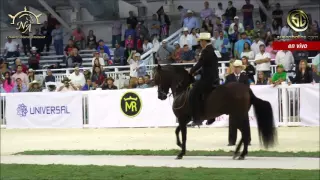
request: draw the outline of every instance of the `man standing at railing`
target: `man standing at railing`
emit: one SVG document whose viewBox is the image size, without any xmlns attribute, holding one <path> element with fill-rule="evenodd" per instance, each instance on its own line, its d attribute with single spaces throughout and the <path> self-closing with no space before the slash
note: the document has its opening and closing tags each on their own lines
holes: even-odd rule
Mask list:
<svg viewBox="0 0 320 180">
<path fill-rule="evenodd" d="M 172 54 L 173 50 L 168 44 L 167 46 L 167 42 L 168 41 L 164 40 L 163 39 L 162 44 L 156 54 L 157 63 L 160 64 L 165 64 L 172 63 L 171 56 L 171 52 Z"/>
</svg>

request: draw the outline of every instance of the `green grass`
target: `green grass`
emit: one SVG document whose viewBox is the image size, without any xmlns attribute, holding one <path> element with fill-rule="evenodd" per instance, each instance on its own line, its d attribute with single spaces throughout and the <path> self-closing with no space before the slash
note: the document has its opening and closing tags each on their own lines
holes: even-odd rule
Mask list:
<svg viewBox="0 0 320 180">
<path fill-rule="evenodd" d="M 35 150 L 33 151 L 26 151 L 17 153 L 14 155 L 133 155 L 156 156 L 175 156 L 180 152 L 177 150 L 123 150 L 119 151 L 113 150 Z M 286 152 L 266 151 L 261 150 L 259 151 L 250 151 L 248 155 L 250 156 L 263 157 L 320 157 L 320 152 L 303 152 L 305 151 L 297 152 Z M 232 156 L 234 152 L 230 151 L 219 150 L 213 151 L 208 151 L 196 150 L 194 151 L 187 151 L 187 156 Z"/>
<path fill-rule="evenodd" d="M 289 170 L 267 169 L 226 169 L 204 168 L 173 168 L 161 167 L 157 168 L 151 167 L 140 167 L 128 166 L 124 167 L 104 166 L 87 166 L 53 165 L 35 165 L 1 164 L 1 180 L 45 180 L 113 180 L 212 180 L 216 179 L 231 180 L 284 180 L 282 179 L 291 180 L 305 179 L 312 180 L 319 180 L 319 170 Z"/>
</svg>

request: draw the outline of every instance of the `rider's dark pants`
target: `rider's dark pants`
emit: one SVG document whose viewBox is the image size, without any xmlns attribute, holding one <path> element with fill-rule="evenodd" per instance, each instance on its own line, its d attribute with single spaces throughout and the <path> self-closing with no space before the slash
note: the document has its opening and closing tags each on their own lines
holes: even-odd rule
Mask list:
<svg viewBox="0 0 320 180">
<path fill-rule="evenodd" d="M 208 92 L 212 87 L 212 83 L 206 81 L 202 79 L 199 80 L 195 82 L 197 83 L 194 84 L 190 93 L 191 111 L 195 122 L 196 121 L 200 121 L 200 114 L 204 112 L 204 107 L 202 97 L 203 94 Z"/>
</svg>

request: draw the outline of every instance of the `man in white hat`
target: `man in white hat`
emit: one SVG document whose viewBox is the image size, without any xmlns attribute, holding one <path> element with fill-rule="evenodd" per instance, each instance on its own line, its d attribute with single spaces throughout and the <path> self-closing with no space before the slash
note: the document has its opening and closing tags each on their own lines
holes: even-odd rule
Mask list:
<svg viewBox="0 0 320 180">
<path fill-rule="evenodd" d="M 189 34 L 189 29 L 186 27 L 183 28 L 183 33 L 180 37 L 179 41 L 180 47 L 185 47 L 183 46 L 187 44 L 190 49 L 191 49 L 192 45 L 192 35 Z"/>
<path fill-rule="evenodd" d="M 238 30 L 240 33 L 244 32 L 244 28 L 243 24 L 239 22 L 239 17 L 237 16 L 234 17 L 234 21 L 230 26 L 228 32 L 229 35 L 233 34 L 235 32 L 234 30 L 234 26 L 236 25 L 238 26 Z"/>
<path fill-rule="evenodd" d="M 184 20 L 183 23 L 183 27 L 187 27 L 189 30 L 190 31 L 192 30 L 190 29 L 196 28 L 200 28 L 200 24 L 198 19 L 194 16 L 193 11 L 189 10 L 187 12 L 187 16 Z"/>
<path fill-rule="evenodd" d="M 210 33 L 200 33 L 198 40 L 202 48 L 201 54 L 199 59 L 197 63 L 189 72 L 193 77 L 201 68 L 201 78 L 194 84 L 192 89 L 190 93 L 190 98 L 192 106 L 193 104 L 192 110 L 193 120 L 195 125 L 201 125 L 203 120 L 200 120 L 200 116 L 203 112 L 204 108 L 203 100 L 202 99 L 202 95 L 211 92 L 213 85 L 219 85 L 219 77 L 218 62 L 218 58 L 212 45 L 211 41 L 211 37 Z"/>
<path fill-rule="evenodd" d="M 29 68 L 33 68 L 31 69 L 35 70 L 39 69 L 40 54 L 38 52 L 37 54 L 37 49 L 36 47 L 32 47 L 31 50 L 29 57 L 29 62 L 28 60 Z"/>
<path fill-rule="evenodd" d="M 235 60 L 233 64 L 234 72 L 233 74 L 229 74 L 226 78 L 225 84 L 231 83 L 232 82 L 236 82 L 248 85 L 249 87 L 249 78 L 246 74 L 245 70 L 246 66 L 244 65 L 243 64 L 241 60 Z M 240 122 L 235 120 L 230 120 L 231 119 L 236 118 L 238 118 L 230 115 L 229 118 L 229 129 L 228 139 L 229 143 L 228 146 L 232 146 L 235 145 L 237 137 L 237 125 L 231 123 L 236 122 Z M 251 134 L 249 130 L 249 145 L 251 140 Z M 249 120 L 249 115 L 247 117 Z"/>
</svg>

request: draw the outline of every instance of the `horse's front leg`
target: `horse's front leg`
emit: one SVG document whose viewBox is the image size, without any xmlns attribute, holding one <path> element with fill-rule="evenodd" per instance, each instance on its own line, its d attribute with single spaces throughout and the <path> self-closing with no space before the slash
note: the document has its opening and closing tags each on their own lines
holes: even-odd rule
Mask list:
<svg viewBox="0 0 320 180">
<path fill-rule="evenodd" d="M 180 126 L 182 137 L 182 142 L 181 151 L 178 155 L 176 159 L 182 159 L 186 152 L 186 148 L 187 132 L 187 124 L 182 124 L 178 125 Z"/>
<path fill-rule="evenodd" d="M 178 125 L 175 131 L 176 137 L 176 142 L 179 147 L 182 148 L 182 145 L 180 140 L 179 135 L 181 128 L 180 130 L 180 125 Z"/>
</svg>

